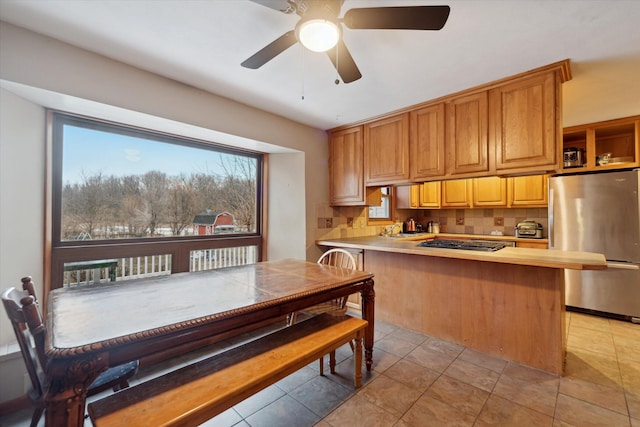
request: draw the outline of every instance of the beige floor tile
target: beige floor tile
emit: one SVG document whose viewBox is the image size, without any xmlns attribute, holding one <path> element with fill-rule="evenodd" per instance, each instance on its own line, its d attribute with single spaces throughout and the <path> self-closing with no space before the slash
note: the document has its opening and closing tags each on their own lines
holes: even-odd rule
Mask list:
<svg viewBox="0 0 640 427">
<path fill-rule="evenodd" d="M 611 333 L 579 327 L 570 326 L 567 344 L 567 349 L 580 349 L 607 354 L 615 355 L 615 348 L 612 335 Z"/>
<path fill-rule="evenodd" d="M 460 359 L 491 370 L 498 373 L 501 373 L 505 367 L 507 363 L 505 360 L 498 357 L 486 354 L 472 349 L 467 348 L 460 354 L 459 359 Z"/>
<path fill-rule="evenodd" d="M 564 377 L 572 378 L 576 378 L 602 385 L 610 387 L 622 386 L 622 379 L 616 357 L 600 353 L 596 353 L 584 350 L 574 349 L 567 351 Z"/>
<path fill-rule="evenodd" d="M 433 370 L 441 374 L 455 359 L 458 355 L 449 355 L 442 352 L 426 346 L 423 344 L 415 349 L 405 357 L 405 360 L 409 361 Z"/>
<path fill-rule="evenodd" d="M 512 363 L 507 365 L 494 389 L 494 394 L 552 417 L 554 414 L 560 379 L 560 377 L 539 370 L 516 364 Z"/>
<path fill-rule="evenodd" d="M 430 387 L 440 374 L 425 367 L 406 360 L 400 360 L 385 372 L 385 375 L 406 385 L 422 392 L 426 391 Z"/>
<path fill-rule="evenodd" d="M 630 391 L 625 391 L 625 395 L 630 416 L 635 419 L 640 420 L 640 392 Z"/>
<path fill-rule="evenodd" d="M 618 386 L 611 387 L 602 385 L 576 378 L 569 378 L 565 377 L 560 380 L 559 392 L 566 395 L 615 411 L 622 414 L 627 414 L 627 405 L 623 388 Z"/>
<path fill-rule="evenodd" d="M 489 396 L 488 392 L 446 375 L 441 375 L 425 395 L 435 398 L 460 411 L 466 414 L 476 417 L 479 413 Z"/>
<path fill-rule="evenodd" d="M 384 351 L 379 349 L 374 345 L 373 362 L 372 369 L 378 373 L 382 373 L 384 372 L 400 360 L 401 360 L 401 357 Z"/>
<path fill-rule="evenodd" d="M 493 426 L 533 426 L 540 427 L 553 425 L 553 418 L 530 409 L 495 395 L 491 395 L 480 414 L 474 426 L 480 427 Z"/>
<path fill-rule="evenodd" d="M 631 361 L 640 362 L 640 336 L 639 338 L 624 336 L 613 335 L 614 343 L 619 360 L 624 360 Z"/>
<path fill-rule="evenodd" d="M 619 414 L 613 411 L 601 407 L 563 394 L 559 394 L 556 412 L 556 418 L 574 425 L 587 427 L 591 426 L 596 427 L 606 426 L 610 427 L 619 426 L 630 426 L 630 421 L 629 416 Z"/>
<path fill-rule="evenodd" d="M 395 355 L 401 357 L 403 357 L 415 349 L 417 345 L 411 342 L 397 337 L 396 334 L 392 334 L 385 337 L 374 344 L 374 349 L 378 349 Z"/>
<path fill-rule="evenodd" d="M 322 420 L 334 427 L 390 427 L 394 425 L 398 418 L 372 403 L 362 396 L 356 395 L 347 401 Z"/>
<path fill-rule="evenodd" d="M 438 427 L 442 426 L 453 427 L 464 427 L 473 426 L 475 417 L 464 413 L 453 407 L 437 399 L 427 395 L 423 395 L 404 415 L 398 425 L 405 427 L 423 427 L 427 425 L 431 427 Z"/>
<path fill-rule="evenodd" d="M 612 334 L 616 336 L 625 336 L 630 338 L 634 338 L 640 341 L 640 324 L 634 324 L 630 322 L 612 320 L 610 321 Z"/>
<path fill-rule="evenodd" d="M 620 370 L 624 389 L 636 394 L 640 395 L 640 362 L 624 360 L 619 362 Z"/>
<path fill-rule="evenodd" d="M 611 324 L 609 319 L 584 314 L 575 312 L 571 312 L 570 321 L 570 331 L 572 326 L 576 326 L 592 330 L 607 332 L 611 332 Z"/>
<path fill-rule="evenodd" d="M 452 357 L 457 357 L 466 347 L 457 344 L 435 338 L 432 337 L 423 343 L 422 346 L 439 352 L 445 355 Z"/>
<path fill-rule="evenodd" d="M 398 418 L 400 418 L 415 401 L 421 396 L 422 392 L 392 379 L 383 374 L 376 378 L 357 394 L 364 397 L 372 403 Z"/>
<path fill-rule="evenodd" d="M 501 375 L 494 371 L 474 364 L 461 359 L 457 359 L 445 370 L 444 374 L 486 391 L 491 392 Z"/>
</svg>

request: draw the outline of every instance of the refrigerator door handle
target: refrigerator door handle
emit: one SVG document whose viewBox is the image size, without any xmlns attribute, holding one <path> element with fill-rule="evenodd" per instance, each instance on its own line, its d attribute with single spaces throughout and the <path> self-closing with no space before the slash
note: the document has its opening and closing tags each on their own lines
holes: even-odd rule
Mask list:
<svg viewBox="0 0 640 427">
<path fill-rule="evenodd" d="M 554 189 L 550 187 L 548 195 L 548 224 L 549 228 L 548 239 L 549 249 L 554 249 Z"/>
<path fill-rule="evenodd" d="M 607 268 L 610 269 L 616 269 L 635 270 L 640 270 L 640 264 L 638 264 L 619 262 L 607 261 Z"/>
</svg>

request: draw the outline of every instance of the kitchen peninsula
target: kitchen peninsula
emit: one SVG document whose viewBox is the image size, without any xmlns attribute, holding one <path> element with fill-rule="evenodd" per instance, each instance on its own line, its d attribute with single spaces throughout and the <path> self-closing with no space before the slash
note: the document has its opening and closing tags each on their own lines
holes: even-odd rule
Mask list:
<svg viewBox="0 0 640 427">
<path fill-rule="evenodd" d="M 460 344 L 470 348 L 560 375 L 562 376 L 566 346 L 564 269 L 606 269 L 605 257 L 600 254 L 511 247 L 492 252 L 420 247 L 414 238 L 406 239 L 372 236 L 368 237 L 317 241 L 317 245 L 363 251 L 364 269 L 374 273 L 376 282 L 376 318 L 432 336 Z M 433 235 L 422 235 L 421 240 L 437 237 Z"/>
</svg>

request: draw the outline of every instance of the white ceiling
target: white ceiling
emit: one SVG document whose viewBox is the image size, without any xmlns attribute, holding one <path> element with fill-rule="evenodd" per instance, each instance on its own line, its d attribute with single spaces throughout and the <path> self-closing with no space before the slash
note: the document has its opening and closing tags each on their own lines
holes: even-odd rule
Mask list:
<svg viewBox="0 0 640 427">
<path fill-rule="evenodd" d="M 178 81 L 323 129 L 358 121 L 568 58 L 572 61 L 573 80 L 564 86 L 564 123 L 569 125 L 640 114 L 640 0 L 442 0 L 345 0 L 341 14 L 351 8 L 376 6 L 449 4 L 452 9 L 449 19 L 442 31 L 360 30 L 344 29 L 344 39 L 363 75 L 362 79 L 349 84 L 335 84 L 336 72 L 326 55 L 304 51 L 298 43 L 258 70 L 244 69 L 239 63 L 296 25 L 298 16 L 283 14 L 247 0 L 0 0 L 0 19 Z"/>
</svg>

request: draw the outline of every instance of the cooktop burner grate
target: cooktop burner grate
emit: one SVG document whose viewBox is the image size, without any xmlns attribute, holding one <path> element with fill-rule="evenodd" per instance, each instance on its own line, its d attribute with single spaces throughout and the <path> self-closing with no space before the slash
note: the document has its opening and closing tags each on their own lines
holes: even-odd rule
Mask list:
<svg viewBox="0 0 640 427">
<path fill-rule="evenodd" d="M 491 252 L 499 250 L 505 247 L 505 243 L 495 241 L 473 240 L 461 240 L 439 239 L 429 240 L 421 242 L 418 246 L 436 248 L 456 249 L 482 251 Z"/>
</svg>

